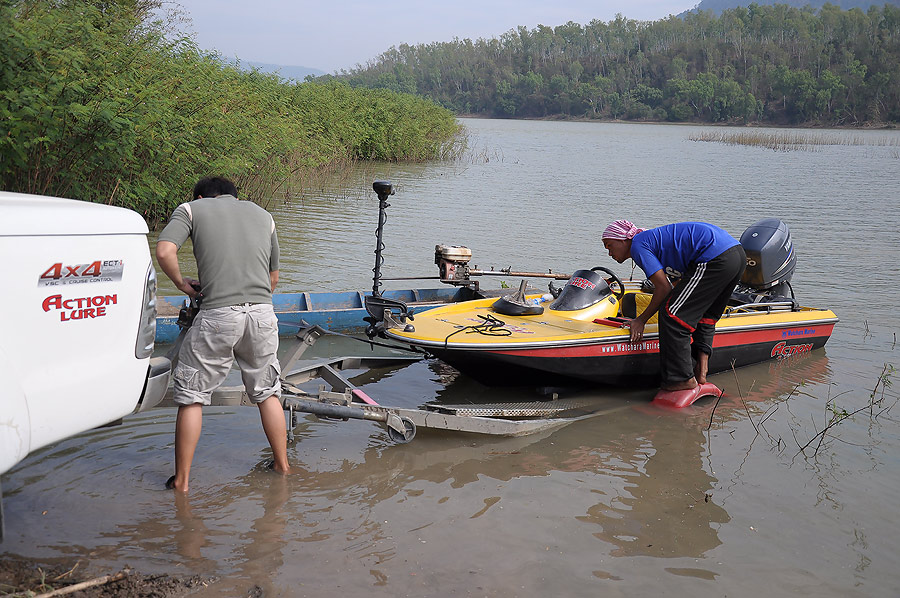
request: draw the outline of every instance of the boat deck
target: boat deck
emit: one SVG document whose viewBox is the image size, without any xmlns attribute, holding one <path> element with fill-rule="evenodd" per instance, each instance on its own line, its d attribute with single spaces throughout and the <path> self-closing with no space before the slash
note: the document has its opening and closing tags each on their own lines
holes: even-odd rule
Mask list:
<svg viewBox="0 0 900 598">
<path fill-rule="evenodd" d="M 407 341 L 424 348 L 490 349 L 497 350 L 516 348 L 615 343 L 629 343 L 629 330 L 607 319 L 612 316 L 622 316 L 611 302 L 601 301 L 601 305 L 577 312 L 559 311 L 547 309 L 541 315 L 515 316 L 498 314 L 492 308 L 493 298 L 477 301 L 443 306 L 429 312 L 428 316 L 413 321 L 415 331 L 389 330 L 388 337 L 401 341 Z M 838 320 L 832 311 L 810 308 L 791 309 L 781 304 L 762 305 L 734 308 L 719 321 L 716 328 L 717 337 L 749 330 L 783 332 L 797 328 L 805 329 L 821 325 L 832 325 Z M 658 324 L 652 319 L 645 329 L 644 340 L 649 341 L 658 338 Z M 646 302 L 650 296 L 646 293 L 639 301 Z"/>
</svg>

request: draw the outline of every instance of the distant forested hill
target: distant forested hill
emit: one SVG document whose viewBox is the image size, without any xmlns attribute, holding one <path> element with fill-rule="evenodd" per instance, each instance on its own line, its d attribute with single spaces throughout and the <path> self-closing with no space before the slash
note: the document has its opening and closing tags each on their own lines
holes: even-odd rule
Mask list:
<svg viewBox="0 0 900 598">
<path fill-rule="evenodd" d="M 875 1 L 869 0 L 756 0 L 757 5 L 766 5 L 783 4 L 797 8 L 802 8 L 809 6 L 817 10 L 823 7 L 826 2 L 845 10 L 856 8 L 866 11 L 871 6 L 881 6 L 885 4 L 900 5 L 900 0 Z M 725 10 L 742 6 L 749 6 L 748 0 L 703 0 L 692 9 L 678 16 L 683 16 L 689 12 L 696 12 L 702 10 L 710 11 L 718 15 Z"/>
<path fill-rule="evenodd" d="M 326 73 L 319 69 L 302 66 L 279 65 L 249 61 L 245 62 L 241 62 L 241 68 L 253 67 L 264 73 L 269 73 L 278 75 L 282 78 L 288 80 L 293 79 L 298 81 L 302 81 L 308 76 L 318 77 Z"/>
<path fill-rule="evenodd" d="M 900 121 L 900 8 L 891 4 L 847 11 L 830 4 L 819 9 L 752 4 L 723 10 L 718 16 L 707 10 L 652 22 L 631 20 L 621 16 L 610 22 L 595 20 L 585 25 L 572 22 L 557 26 L 518 27 L 495 38 L 392 47 L 366 66 L 342 75 L 352 86 L 383 88 L 427 96 L 457 113 L 522 118 L 561 117 L 672 121 L 798 123 L 844 125 Z"/>
</svg>

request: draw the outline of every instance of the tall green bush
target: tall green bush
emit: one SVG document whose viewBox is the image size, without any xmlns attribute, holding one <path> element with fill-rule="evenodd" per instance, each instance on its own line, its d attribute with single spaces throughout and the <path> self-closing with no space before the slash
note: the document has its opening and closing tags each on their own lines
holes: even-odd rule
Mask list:
<svg viewBox="0 0 900 598">
<path fill-rule="evenodd" d="M 167 217 L 196 179 L 213 173 L 235 178 L 243 197 L 267 200 L 299 171 L 339 160 L 424 160 L 443 157 L 460 146 L 460 127 L 451 113 L 427 100 L 384 90 L 353 89 L 340 83 L 284 83 L 276 75 L 242 71 L 217 56 L 203 53 L 190 40 L 165 38 L 163 23 L 149 20 L 157 0 L 0 0 L 0 189 L 61 196 L 125 206 L 141 212 L 152 225 Z"/>
</svg>

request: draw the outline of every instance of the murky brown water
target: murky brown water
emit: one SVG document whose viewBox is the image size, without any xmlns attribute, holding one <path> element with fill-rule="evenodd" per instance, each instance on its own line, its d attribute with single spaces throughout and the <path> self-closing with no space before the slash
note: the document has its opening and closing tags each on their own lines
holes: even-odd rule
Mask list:
<svg viewBox="0 0 900 598">
<path fill-rule="evenodd" d="M 479 158 L 455 165 L 390 165 L 360 173 L 359 191 L 347 198 L 333 192 L 274 208 L 282 245 L 282 291 L 370 289 L 377 202 L 369 189 L 372 178 L 390 178 L 399 186 L 388 213 L 386 275 L 432 274 L 435 243 L 466 244 L 478 265 L 566 271 L 611 264 L 598 237 L 607 221 L 625 216 L 646 227 L 689 218 L 716 222 L 736 235 L 759 218 L 777 216 L 789 223 L 800 258 L 793 286 L 802 303 L 832 308 L 842 319 L 825 351 L 712 377 L 728 394 L 716 407 L 708 401 L 674 414 L 648 407 L 651 391 L 606 390 L 591 393 L 621 410 L 541 435 L 504 439 L 420 431 L 411 445 L 392 445 L 380 427 L 366 422 L 326 422 L 301 417 L 288 457 L 302 472 L 284 479 L 262 470 L 268 451 L 254 408 L 207 408 L 188 500 L 161 489 L 172 468 L 174 410 L 161 409 L 127 419 L 124 426 L 93 431 L 35 453 L 2 478 L 7 532 L 2 554 L 41 558 L 84 557 L 101 574 L 129 565 L 142 571 L 216 575 L 222 579 L 200 596 L 244 595 L 256 584 L 269 596 L 319 596 L 331 591 L 353 596 L 583 596 L 706 595 L 895 596 L 900 592 L 900 534 L 895 522 L 900 476 L 897 389 L 888 386 L 882 405 L 841 422 L 820 446 L 797 451 L 827 424 L 829 402 L 848 412 L 865 406 L 885 364 L 897 366 L 896 282 L 900 274 L 896 208 L 900 169 L 896 146 L 877 144 L 898 132 L 850 132 L 873 140 L 873 146 L 825 146 L 814 152 L 778 153 L 763 149 L 688 141 L 696 127 L 467 120 Z M 364 391 L 385 403 L 411 407 L 432 400 L 531 399 L 531 391 L 485 389 L 432 361 L 361 375 Z M 341 343 L 319 347 L 320 352 L 359 352 Z"/>
</svg>

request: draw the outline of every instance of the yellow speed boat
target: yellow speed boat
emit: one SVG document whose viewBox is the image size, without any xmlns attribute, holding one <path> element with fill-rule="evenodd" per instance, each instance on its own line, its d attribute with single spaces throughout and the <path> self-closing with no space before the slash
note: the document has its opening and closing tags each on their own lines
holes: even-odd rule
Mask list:
<svg viewBox="0 0 900 598">
<path fill-rule="evenodd" d="M 622 287 L 617 296 L 603 279 L 594 272 L 581 270 L 574 274 L 558 297 L 540 312 L 513 314 L 508 304 L 517 304 L 516 297 L 475 300 L 439 307 L 414 317 L 411 325 L 385 330 L 387 337 L 424 350 L 483 383 L 494 385 L 540 385 L 581 381 L 614 385 L 654 385 L 658 383 L 659 363 L 658 325 L 655 316 L 645 327 L 644 339 L 637 343 L 630 343 L 627 319 L 636 316 L 652 296 L 631 285 Z M 824 347 L 838 319 L 831 310 L 796 307 L 791 301 L 780 302 L 748 303 L 731 306 L 717 325 L 709 368 L 710 373 L 807 352 Z M 595 274 L 594 288 L 584 289 L 578 285 L 591 274 Z M 524 305 L 541 301 L 541 294 L 522 296 Z"/>
<path fill-rule="evenodd" d="M 643 311 L 652 296 L 652 289 L 643 289 L 644 283 L 624 283 L 610 270 L 599 267 L 574 272 L 556 296 L 525 293 L 524 279 L 517 293 L 501 297 L 467 301 L 436 308 L 410 318 L 401 312 L 381 325 L 381 335 L 428 352 L 481 382 L 491 385 L 554 385 L 580 381 L 616 385 L 657 385 L 659 372 L 659 337 L 656 316 L 646 324 L 643 341 L 631 344 L 627 321 Z M 712 373 L 816 350 L 826 344 L 838 319 L 833 311 L 799 306 L 789 284 L 796 262 L 788 228 L 779 219 L 765 219 L 752 226 L 740 237 L 748 257 L 748 267 L 725 313 L 717 324 L 708 372 Z"/>
</svg>

